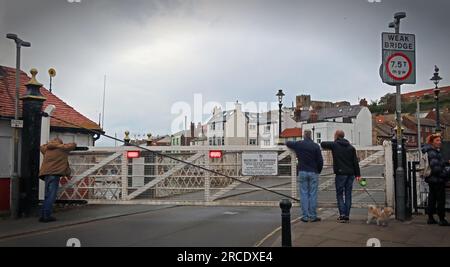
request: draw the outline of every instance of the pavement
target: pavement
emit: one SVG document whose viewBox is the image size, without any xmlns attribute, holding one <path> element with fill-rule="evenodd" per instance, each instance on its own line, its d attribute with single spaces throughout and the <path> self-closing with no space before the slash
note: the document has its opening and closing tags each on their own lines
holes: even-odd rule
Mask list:
<svg viewBox="0 0 450 267">
<path fill-rule="evenodd" d="M 423 214 L 413 215 L 412 220 L 401 222 L 394 219 L 390 220 L 388 226 L 378 226 L 374 223 L 369 225 L 366 223 L 367 217 L 367 209 L 353 209 L 350 223 L 338 223 L 336 220 L 338 216 L 337 210 L 332 209 L 320 212 L 322 220 L 321 222 L 307 223 L 301 222 L 298 218 L 293 221 L 291 227 L 292 247 L 367 247 L 369 239 L 383 247 L 450 247 L 450 227 L 446 227 L 435 225 L 426 225 L 427 216 Z M 281 247 L 281 229 L 277 229 L 256 245 L 262 247 Z"/>
<path fill-rule="evenodd" d="M 50 241 L 64 235 L 64 231 L 69 234 L 80 233 L 88 246 L 130 245 L 135 246 L 201 246 L 249 246 L 264 247 L 281 247 L 281 235 L 279 209 L 247 207 L 192 207 L 137 205 L 87 205 L 59 210 L 55 213 L 59 221 L 47 224 L 38 222 L 36 217 L 17 220 L 6 218 L 0 219 L 0 244 L 18 246 L 22 244 L 46 245 L 62 244 L 62 240 L 52 243 Z M 426 224 L 426 216 L 422 214 L 413 215 L 412 220 L 402 222 L 391 219 L 388 226 L 378 226 L 374 224 L 366 224 L 366 209 L 353 209 L 350 223 L 336 223 L 337 209 L 318 209 L 322 222 L 310 223 L 301 222 L 298 217 L 298 208 L 293 208 L 292 213 L 291 235 L 293 247 L 366 247 L 369 239 L 374 239 L 383 247 L 450 247 L 450 228 Z M 229 233 L 235 233 L 233 229 L 247 229 L 245 234 L 241 231 L 236 237 Z M 257 230 L 247 227 L 256 223 L 264 226 Z M 224 231 L 225 237 L 219 237 L 218 228 L 223 230 L 227 227 L 231 229 Z M 154 232 L 165 233 L 163 238 L 154 236 Z M 151 229 L 152 234 L 137 229 Z M 124 241 L 110 243 L 113 238 Z M 120 230 L 128 229 L 122 236 Z M 260 240 L 254 244 L 248 240 Z M 214 236 L 215 243 L 209 238 Z M 140 235 L 142 240 L 136 243 Z M 165 229 L 173 224 L 173 228 Z M 245 239 L 238 238 L 246 235 Z M 134 239 L 133 244 L 129 239 Z M 95 232 L 96 236 L 91 235 Z"/>
</svg>

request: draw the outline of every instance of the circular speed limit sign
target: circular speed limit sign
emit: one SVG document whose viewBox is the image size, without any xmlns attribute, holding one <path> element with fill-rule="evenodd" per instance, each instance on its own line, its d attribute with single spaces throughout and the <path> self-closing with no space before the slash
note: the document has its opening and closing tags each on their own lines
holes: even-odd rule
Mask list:
<svg viewBox="0 0 450 267">
<path fill-rule="evenodd" d="M 388 57 L 388 58 L 386 62 L 386 66 L 387 74 L 393 79 L 399 81 L 405 80 L 406 79 L 411 75 L 413 68 L 411 60 L 403 53 L 395 53 Z"/>
</svg>

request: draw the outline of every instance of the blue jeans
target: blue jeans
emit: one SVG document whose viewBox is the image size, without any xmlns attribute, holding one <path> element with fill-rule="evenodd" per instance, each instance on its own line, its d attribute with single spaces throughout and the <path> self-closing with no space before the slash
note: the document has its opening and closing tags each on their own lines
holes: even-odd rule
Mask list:
<svg viewBox="0 0 450 267">
<path fill-rule="evenodd" d="M 45 198 L 43 204 L 43 206 L 41 212 L 41 217 L 44 218 L 48 218 L 52 215 L 52 211 L 53 205 L 56 199 L 59 186 L 60 176 L 52 175 L 47 175 L 49 176 L 45 176 Z"/>
<path fill-rule="evenodd" d="M 302 214 L 304 219 L 309 219 L 313 220 L 317 218 L 317 202 L 318 180 L 319 174 L 312 172 L 308 172 L 300 171 L 298 176 L 299 192 L 301 203 Z"/>
<path fill-rule="evenodd" d="M 337 202 L 340 215 L 349 217 L 350 215 L 350 211 L 352 203 L 352 191 L 353 183 L 355 179 L 355 176 L 349 175 L 336 175 L 335 181 Z"/>
</svg>

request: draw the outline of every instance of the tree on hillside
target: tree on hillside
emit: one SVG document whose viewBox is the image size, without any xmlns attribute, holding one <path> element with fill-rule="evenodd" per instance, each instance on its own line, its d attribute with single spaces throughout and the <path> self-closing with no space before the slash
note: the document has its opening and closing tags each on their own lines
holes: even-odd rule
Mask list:
<svg viewBox="0 0 450 267">
<path fill-rule="evenodd" d="M 380 98 L 380 100 L 378 104 L 383 107 L 383 111 L 387 111 L 389 113 L 395 113 L 396 107 L 396 94 L 394 93 L 389 93 L 384 96 Z"/>
</svg>

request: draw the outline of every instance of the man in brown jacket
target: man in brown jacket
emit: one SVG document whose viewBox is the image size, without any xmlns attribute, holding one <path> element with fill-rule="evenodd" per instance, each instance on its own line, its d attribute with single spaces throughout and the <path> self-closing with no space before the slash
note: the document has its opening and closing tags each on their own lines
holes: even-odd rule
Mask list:
<svg viewBox="0 0 450 267">
<path fill-rule="evenodd" d="M 41 152 L 44 156 L 43 162 L 39 174 L 40 179 L 45 180 L 45 197 L 41 213 L 40 222 L 51 222 L 57 220 L 52 216 L 52 208 L 57 196 L 60 178 L 63 176 L 69 176 L 71 172 L 68 161 L 68 154 L 75 149 L 77 145 L 75 143 L 63 144 L 62 140 L 58 138 L 55 138 L 45 145 L 40 147 Z"/>
</svg>

